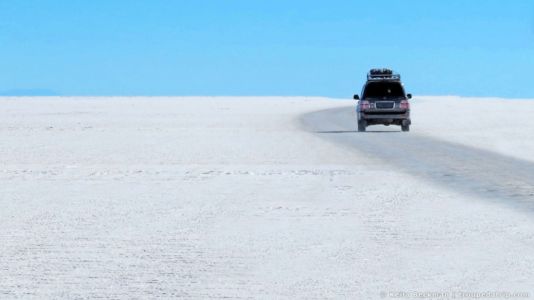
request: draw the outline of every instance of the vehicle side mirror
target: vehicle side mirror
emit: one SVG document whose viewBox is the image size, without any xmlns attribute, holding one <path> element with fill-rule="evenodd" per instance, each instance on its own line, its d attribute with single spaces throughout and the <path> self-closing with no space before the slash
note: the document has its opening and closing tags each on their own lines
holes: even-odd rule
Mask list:
<svg viewBox="0 0 534 300">
<path fill-rule="evenodd" d="M 355 94 L 353 97 L 354 100 L 359 100 L 359 98 L 360 100 L 359 95 Z"/>
<path fill-rule="evenodd" d="M 408 93 L 410 94 L 407 94 L 407 98 L 410 99 L 412 99 L 412 94 Z"/>
</svg>

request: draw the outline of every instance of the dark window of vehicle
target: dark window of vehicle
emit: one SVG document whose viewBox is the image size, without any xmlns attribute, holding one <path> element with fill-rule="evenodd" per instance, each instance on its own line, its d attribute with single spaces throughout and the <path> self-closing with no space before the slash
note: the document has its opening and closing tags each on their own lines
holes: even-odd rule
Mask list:
<svg viewBox="0 0 534 300">
<path fill-rule="evenodd" d="M 405 97 L 405 93 L 403 88 L 400 82 L 371 82 L 366 85 L 363 97 L 366 98 L 375 98 L 379 99 L 390 98 L 396 98 Z"/>
</svg>

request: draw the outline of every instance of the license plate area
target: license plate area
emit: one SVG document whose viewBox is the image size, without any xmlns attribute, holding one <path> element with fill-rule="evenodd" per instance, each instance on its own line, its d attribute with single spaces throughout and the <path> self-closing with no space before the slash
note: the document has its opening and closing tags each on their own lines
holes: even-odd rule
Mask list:
<svg viewBox="0 0 534 300">
<path fill-rule="evenodd" d="M 394 102 L 392 101 L 379 101 L 375 102 L 375 107 L 378 109 L 393 109 L 394 107 Z"/>
</svg>

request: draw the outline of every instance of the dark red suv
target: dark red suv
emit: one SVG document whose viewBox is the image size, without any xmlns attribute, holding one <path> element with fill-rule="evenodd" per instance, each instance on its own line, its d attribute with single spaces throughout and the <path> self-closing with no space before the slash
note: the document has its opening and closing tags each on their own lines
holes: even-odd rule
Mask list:
<svg viewBox="0 0 534 300">
<path fill-rule="evenodd" d="M 367 80 L 362 90 L 361 99 L 358 95 L 354 95 L 354 100 L 359 100 L 357 107 L 358 131 L 365 131 L 367 126 L 371 125 L 380 124 L 388 126 L 392 124 L 401 126 L 402 131 L 409 131 L 411 122 L 410 115 L 410 104 L 408 100 L 412 98 L 412 94 L 406 94 L 399 74 L 395 74 L 391 69 L 371 69 L 367 76 Z"/>
</svg>

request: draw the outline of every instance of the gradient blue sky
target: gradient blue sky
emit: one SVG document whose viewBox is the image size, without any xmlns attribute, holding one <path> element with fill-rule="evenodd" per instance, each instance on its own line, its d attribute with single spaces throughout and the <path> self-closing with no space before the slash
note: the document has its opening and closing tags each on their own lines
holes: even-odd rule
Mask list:
<svg viewBox="0 0 534 300">
<path fill-rule="evenodd" d="M 526 0 L 494 1 L 434 0 L 329 1 L 297 0 L 202 0 L 90 1 L 2 0 L 0 4 L 0 93 L 42 93 L 33 89 L 51 90 L 64 95 L 301 95 L 347 97 L 359 91 L 369 68 L 386 66 L 393 68 L 402 74 L 407 90 L 415 94 L 518 97 L 534 97 L 534 1 Z"/>
</svg>

